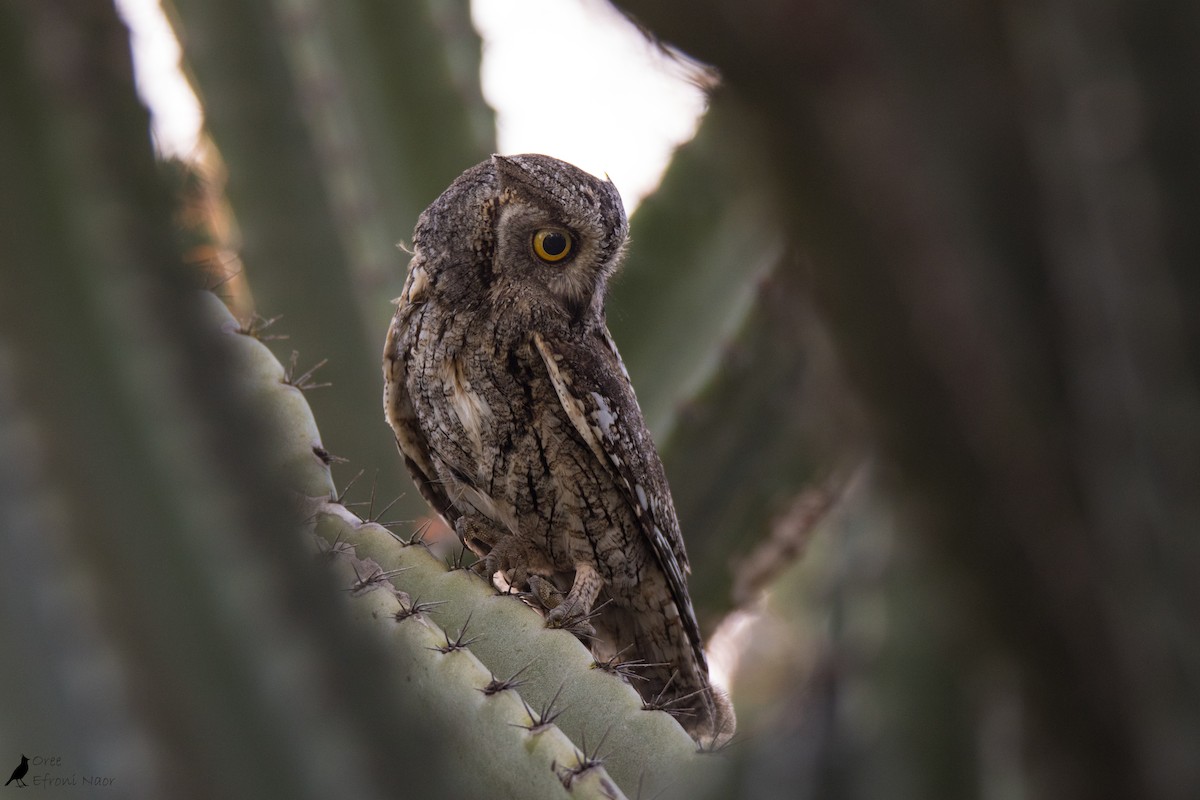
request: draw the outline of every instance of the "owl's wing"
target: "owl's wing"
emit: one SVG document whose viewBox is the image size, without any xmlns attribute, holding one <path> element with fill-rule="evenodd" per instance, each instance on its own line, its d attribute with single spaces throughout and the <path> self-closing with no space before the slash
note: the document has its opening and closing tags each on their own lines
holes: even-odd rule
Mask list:
<svg viewBox="0 0 1200 800">
<path fill-rule="evenodd" d="M 385 415 L 394 432 L 397 444 L 407 467 L 421 495 L 452 529 L 460 515 L 447 494 L 432 463 L 429 445 L 417 422 L 416 414 L 407 389 L 407 367 L 404 354 L 402 308 L 393 319 L 387 334 L 383 358 Z"/>
<path fill-rule="evenodd" d="M 600 462 L 611 472 L 633 510 L 666 576 L 675 605 L 700 663 L 705 664 L 699 629 L 688 593 L 685 576 L 690 570 L 677 518 L 661 461 L 647 430 L 628 375 L 607 329 L 580 342 L 568 340 L 551 344 L 538 332 L 533 333 L 533 342 L 544 363 L 568 418 Z"/>
</svg>

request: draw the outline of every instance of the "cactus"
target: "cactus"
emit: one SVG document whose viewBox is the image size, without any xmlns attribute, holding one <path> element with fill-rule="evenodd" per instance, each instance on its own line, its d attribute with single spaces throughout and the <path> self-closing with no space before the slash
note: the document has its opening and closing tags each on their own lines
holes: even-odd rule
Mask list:
<svg viewBox="0 0 1200 800">
<path fill-rule="evenodd" d="M 378 524 L 363 523 L 339 505 L 329 502 L 316 509 L 317 531 L 328 547 L 350 546 L 358 556 L 376 564 L 391 584 L 414 601 L 431 607 L 430 613 L 444 629 L 456 631 L 472 639 L 468 649 L 497 677 L 520 676 L 519 694 L 533 708 L 562 708 L 557 724 L 583 751 L 584 743 L 601 747 L 605 767 L 620 787 L 641 787 L 654 794 L 690 773 L 716 770 L 718 766 L 701 753 L 676 721 L 664 712 L 644 710 L 636 692 L 620 676 L 595 664 L 586 649 L 567 631 L 545 629 L 542 617 L 515 597 L 501 595 L 468 569 L 450 569 L 419 542 L 408 544 Z"/>
<path fill-rule="evenodd" d="M 731 16 L 722 2 L 620 2 L 652 31 L 721 70 L 726 86 L 764 132 L 743 145 L 770 166 L 787 237 L 807 258 L 814 297 L 869 416 L 885 498 L 896 524 L 876 613 L 891 634 L 874 671 L 827 671 L 823 729 L 809 773 L 814 795 L 914 797 L 1016 794 L 1062 797 L 1192 797 L 1200 790 L 1200 763 L 1178 754 L 1200 751 L 1200 621 L 1188 578 L 1197 571 L 1195 479 L 1200 441 L 1200 376 L 1196 356 L 1195 186 L 1200 167 L 1196 149 L 1194 13 L 1186 4 L 1113 0 L 1096 16 L 1071 7 L 855 2 L 795 9 L 765 5 Z M 880 742 L 856 751 L 848 704 L 866 701 Z M 922 715 L 905 721 L 901 697 Z"/>
<path fill-rule="evenodd" d="M 776 571 L 783 570 L 803 549 L 802 539 L 836 497 L 856 461 L 857 412 L 840 379 L 827 336 L 817 322 L 808 292 L 792 266 L 799 256 L 788 246 L 770 184 L 771 177 L 743 143 L 757 132 L 733 97 L 715 96 L 695 139 L 678 150 L 657 192 L 632 217 L 631 252 L 609 299 L 609 320 L 663 457 L 692 564 L 691 593 L 701 625 L 710 632 L 730 609 L 752 603 Z M 791 530 L 783 517 L 805 491 L 819 496 L 804 530 Z M 773 563 L 759 575 L 747 576 L 748 565 L 757 556 Z"/>
<path fill-rule="evenodd" d="M 0 93 L 6 110 L 0 149 L 22 157 L 0 159 L 0 235 L 7 265 L 0 276 L 0 342 L 6 410 L 0 515 L 6 520 L 3 630 L 22 645 L 0 663 L 6 690 L 19 699 L 0 723 L 0 744 L 5 752 L 26 750 L 60 764 L 41 768 L 55 779 L 111 778 L 124 797 L 325 797 L 345 793 L 381 798 L 400 785 L 437 795 L 450 791 L 441 771 L 412 771 L 406 764 L 437 764 L 437 731 L 421 735 L 393 724 L 409 712 L 370 640 L 349 630 L 331 602 L 337 592 L 307 552 L 279 478 L 298 464 L 269 454 L 288 452 L 320 465 L 311 448 L 274 441 L 245 394 L 230 390 L 231 357 L 208 323 L 195 292 L 186 288 L 148 135 L 148 115 L 136 101 L 125 29 L 103 3 L 57 1 L 7 5 L 0 12 Z M 386 739 L 398 752 L 382 753 L 363 744 Z"/>
<path fill-rule="evenodd" d="M 429 611 L 436 603 L 423 603 L 391 587 L 390 573 L 371 560 L 360 560 L 349 547 L 324 544 L 340 584 L 350 587 L 348 604 L 351 617 L 365 628 L 374 628 L 394 651 L 394 674 L 415 688 L 414 709 L 421 718 L 435 719 L 454 728 L 450 746 L 462 754 L 477 754 L 468 768 L 455 773 L 455 781 L 468 796 L 484 795 L 577 798 L 625 798 L 599 760 L 576 747 L 548 717 L 530 709 L 518 693 L 523 684 L 519 679 L 499 680 L 471 653 L 465 628 L 453 637 L 431 620 Z M 326 508 L 319 512 L 326 520 L 343 519 Z M 336 523 L 323 528 L 338 530 Z"/>
<path fill-rule="evenodd" d="M 227 193 L 241 233 L 240 251 L 259 310 L 288 329 L 289 345 L 314 363 L 329 359 L 320 376 L 337 390 L 311 396 L 331 453 L 376 470 L 379 490 L 393 497 L 411 486 L 388 435 L 378 427 L 379 351 L 392 307 L 388 301 L 399 294 L 404 272 L 394 245 L 410 234 L 417 214 L 465 167 L 492 152 L 491 113 L 480 97 L 477 72 L 478 40 L 467 23 L 465 2 L 386 3 L 368 0 L 341 3 L 172 0 L 167 5 L 204 106 L 206 125 L 228 171 Z M 424 512 L 420 499 L 409 491 L 396 509 L 410 518 Z"/>
</svg>

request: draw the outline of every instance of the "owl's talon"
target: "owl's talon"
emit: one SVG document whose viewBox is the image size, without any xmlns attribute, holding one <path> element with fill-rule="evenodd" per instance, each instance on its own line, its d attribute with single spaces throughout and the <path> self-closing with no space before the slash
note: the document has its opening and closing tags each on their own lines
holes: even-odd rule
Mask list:
<svg viewBox="0 0 1200 800">
<path fill-rule="evenodd" d="M 565 630 L 571 633 L 585 643 L 596 636 L 596 628 L 589 622 L 590 614 L 580 613 L 581 610 L 573 607 L 564 601 L 546 614 L 546 627 Z"/>
<path fill-rule="evenodd" d="M 552 628 L 565 629 L 580 638 L 588 638 L 596 636 L 596 630 L 588 620 L 590 614 L 585 614 L 563 602 L 549 611 L 546 615 L 546 626 Z"/>
<path fill-rule="evenodd" d="M 565 597 L 547 581 L 536 576 L 530 577 L 531 589 L 536 584 L 538 593 L 545 591 L 542 586 L 549 586 L 552 594 L 541 599 L 543 608 L 547 609 L 546 618 L 547 627 L 566 629 L 581 639 L 586 639 L 596 636 L 596 631 L 589 621 L 595 599 L 603 585 L 603 581 L 596 570 L 588 564 L 577 564 L 571 591 Z"/>
</svg>

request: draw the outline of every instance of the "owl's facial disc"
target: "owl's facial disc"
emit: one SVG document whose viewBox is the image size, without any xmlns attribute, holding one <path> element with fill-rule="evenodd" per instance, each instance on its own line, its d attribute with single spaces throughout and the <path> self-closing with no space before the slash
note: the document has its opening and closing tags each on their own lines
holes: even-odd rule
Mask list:
<svg viewBox="0 0 1200 800">
<path fill-rule="evenodd" d="M 563 308 L 571 318 L 579 318 L 588 307 L 605 278 L 603 268 L 598 262 L 597 230 L 581 225 L 579 219 L 563 219 L 562 213 L 510 198 L 501 208 L 497 224 L 493 279 L 501 291 L 513 293 L 532 293 L 550 298 Z"/>
<path fill-rule="evenodd" d="M 609 268 L 606 274 L 611 274 L 619 260 L 628 229 L 623 203 L 612 181 L 601 180 L 568 163 L 544 155 L 527 154 L 514 156 L 492 156 L 498 180 L 502 203 L 513 202 L 541 207 L 552 219 L 556 218 L 566 227 L 593 238 L 598 249 L 595 261 Z"/>
<path fill-rule="evenodd" d="M 599 314 L 608 277 L 617 269 L 627 229 L 623 206 L 615 187 L 563 162 L 541 155 L 493 157 L 499 183 L 494 276 L 508 290 L 548 294 L 574 319 L 582 319 L 590 309 Z"/>
</svg>

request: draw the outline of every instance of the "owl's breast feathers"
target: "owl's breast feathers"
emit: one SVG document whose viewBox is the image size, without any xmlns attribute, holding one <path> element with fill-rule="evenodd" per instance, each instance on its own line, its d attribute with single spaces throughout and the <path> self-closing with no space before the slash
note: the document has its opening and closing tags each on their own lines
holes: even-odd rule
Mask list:
<svg viewBox="0 0 1200 800">
<path fill-rule="evenodd" d="M 422 495 L 452 528 L 463 510 L 463 500 L 511 529 L 515 524 L 510 510 L 494 505 L 483 486 L 488 458 L 493 445 L 492 410 L 495 398 L 486 391 L 486 378 L 473 369 L 473 360 L 487 341 L 494 338 L 493 327 L 464 313 L 452 314 L 439 302 L 436 292 L 428 291 L 417 301 L 408 287 L 420 286 L 422 279 L 414 266 L 389 329 L 384 354 L 385 412 L 407 465 Z"/>
<path fill-rule="evenodd" d="M 394 433 L 398 447 L 409 471 L 423 498 L 452 528 L 459 515 L 449 497 L 432 461 L 429 445 L 418 419 L 408 387 L 411 350 L 419 337 L 419 326 L 412 323 L 414 312 L 418 308 L 410 301 L 410 289 L 416 269 L 410 271 L 410 276 L 387 334 L 383 357 L 385 415 Z"/>
</svg>

